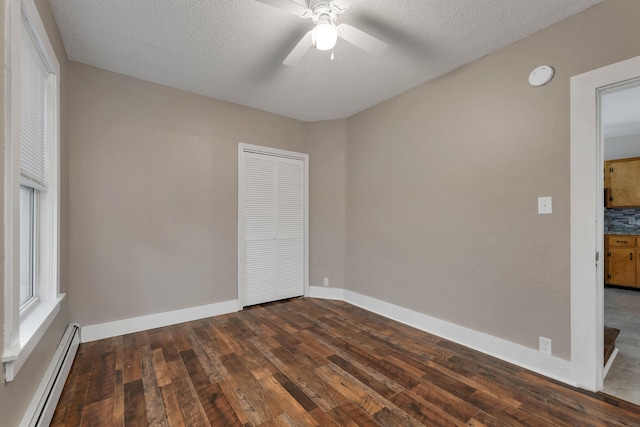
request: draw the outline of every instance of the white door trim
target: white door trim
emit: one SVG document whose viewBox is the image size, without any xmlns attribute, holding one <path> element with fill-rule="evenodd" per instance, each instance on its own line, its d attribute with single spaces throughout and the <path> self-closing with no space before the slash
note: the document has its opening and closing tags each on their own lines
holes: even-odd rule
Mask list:
<svg viewBox="0 0 640 427">
<path fill-rule="evenodd" d="M 598 392 L 603 386 L 603 262 L 603 151 L 603 139 L 600 124 L 600 99 L 603 93 L 614 89 L 640 76 L 640 56 L 591 71 L 571 78 L 571 140 L 570 144 L 571 240 L 571 355 L 572 378 L 578 386 Z M 596 252 L 600 252 L 600 260 L 596 268 Z"/>
<path fill-rule="evenodd" d="M 309 193 L 308 154 L 255 145 L 243 143 L 238 143 L 238 254 L 238 310 L 242 310 L 244 306 L 243 277 L 243 246 L 244 242 L 242 213 L 244 208 L 243 206 L 244 170 L 244 153 L 255 153 L 279 157 L 298 159 L 302 161 L 304 166 L 304 245 L 304 297 L 308 296 L 309 292 L 309 213 Z"/>
</svg>

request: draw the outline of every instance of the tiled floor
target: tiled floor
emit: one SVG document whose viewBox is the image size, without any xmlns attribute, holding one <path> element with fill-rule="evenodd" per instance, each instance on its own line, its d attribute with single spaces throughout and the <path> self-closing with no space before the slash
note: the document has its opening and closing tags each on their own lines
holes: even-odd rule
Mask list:
<svg viewBox="0 0 640 427">
<path fill-rule="evenodd" d="M 605 305 L 605 325 L 622 330 L 616 342 L 619 352 L 604 382 L 603 392 L 640 405 L 640 291 L 606 288 L 604 293 Z"/>
</svg>

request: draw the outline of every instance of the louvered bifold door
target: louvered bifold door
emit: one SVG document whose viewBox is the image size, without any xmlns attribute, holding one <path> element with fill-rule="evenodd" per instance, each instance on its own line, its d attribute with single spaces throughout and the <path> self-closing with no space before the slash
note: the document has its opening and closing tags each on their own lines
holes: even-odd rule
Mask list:
<svg viewBox="0 0 640 427">
<path fill-rule="evenodd" d="M 275 198 L 275 157 L 245 152 L 244 157 L 243 205 L 242 220 L 243 231 L 242 270 L 243 305 L 251 305 L 274 300 L 275 292 Z"/>
<path fill-rule="evenodd" d="M 246 152 L 244 152 L 242 190 L 242 256 L 242 281 L 243 305 L 245 306 L 304 295 L 305 277 L 305 172 L 303 160 Z"/>
<path fill-rule="evenodd" d="M 277 158 L 276 163 L 276 213 L 275 217 L 276 241 L 275 292 L 276 300 L 304 295 L 304 164 L 301 159 Z"/>
</svg>

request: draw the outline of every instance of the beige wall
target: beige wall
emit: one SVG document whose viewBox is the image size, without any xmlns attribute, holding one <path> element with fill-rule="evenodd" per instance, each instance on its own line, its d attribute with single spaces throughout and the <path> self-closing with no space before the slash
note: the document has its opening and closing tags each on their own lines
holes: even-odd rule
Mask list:
<svg viewBox="0 0 640 427">
<path fill-rule="evenodd" d="M 87 325 L 237 299 L 237 143 L 242 142 L 307 153 L 307 125 L 302 122 L 112 73 L 70 61 L 69 115 L 70 242 L 69 247 L 70 307 L 72 320 Z"/>
<path fill-rule="evenodd" d="M 323 286 L 324 277 L 329 278 L 330 287 L 345 288 L 346 197 L 346 119 L 312 123 L 309 125 L 310 199 L 310 282 L 311 286 Z"/>
<path fill-rule="evenodd" d="M 45 370 L 51 359 L 68 323 L 68 298 L 62 305 L 60 312 L 36 348 L 32 353 L 13 381 L 9 383 L 4 382 L 4 370 L 2 370 L 0 389 L 0 413 L 2 418 L 0 424 L 8 426 L 17 425 L 24 412 L 29 404 Z M 67 235 L 68 223 L 67 212 L 68 190 L 66 147 L 67 129 L 66 122 L 67 118 L 66 101 L 67 69 L 67 59 L 50 9 L 49 2 L 45 0 L 36 0 L 36 4 L 50 39 L 55 49 L 57 58 L 60 64 L 61 88 L 61 159 L 60 240 L 61 247 L 60 252 L 61 264 L 60 268 L 61 286 L 61 292 L 67 292 Z M 0 85 L 3 100 L 0 104 L 0 127 L 4 135 L 4 85 Z M 0 30 L 4 35 L 5 8 L 0 9 Z M 4 318 L 4 293 L 0 291 L 0 318 Z M 0 352 L 3 351 L 4 338 L 0 342 Z M 0 59 L 3 65 L 0 69 L 4 70 L 4 54 Z M 4 158 L 0 163 L 0 171 L 4 167 Z M 3 169 L 0 179 L 4 179 Z M 4 230 L 0 228 L 2 235 L 4 237 Z M 4 187 L 0 184 L 0 193 Z M 2 206 L 3 196 L 0 202 Z M 0 251 L 5 247 L 1 246 Z"/>
<path fill-rule="evenodd" d="M 347 259 L 346 288 L 536 349 L 539 335 L 553 339 L 553 355 L 570 359 L 569 206 L 569 77 L 640 54 L 640 1 L 611 0 L 456 71 L 348 119 L 347 180 Z M 551 84 L 537 89 L 526 84 L 529 72 L 542 63 L 554 66 L 557 74 Z M 536 215 L 538 196 L 553 196 L 553 215 Z"/>
</svg>

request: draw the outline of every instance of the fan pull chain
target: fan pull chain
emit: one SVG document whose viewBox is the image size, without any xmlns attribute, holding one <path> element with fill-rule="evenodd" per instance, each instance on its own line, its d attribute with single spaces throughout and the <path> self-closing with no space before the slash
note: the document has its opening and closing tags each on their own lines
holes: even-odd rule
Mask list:
<svg viewBox="0 0 640 427">
<path fill-rule="evenodd" d="M 334 51 L 332 47 L 331 52 L 331 61 L 335 60 L 334 59 Z"/>
</svg>

